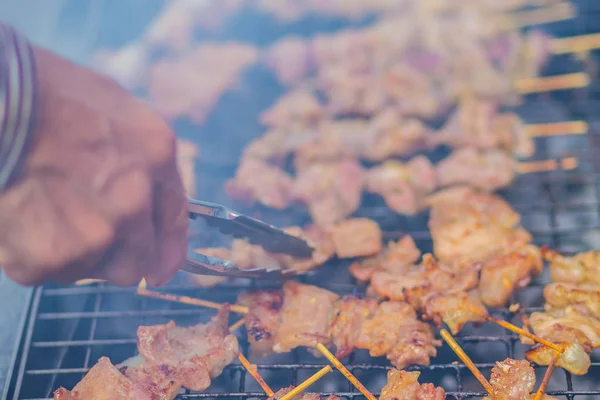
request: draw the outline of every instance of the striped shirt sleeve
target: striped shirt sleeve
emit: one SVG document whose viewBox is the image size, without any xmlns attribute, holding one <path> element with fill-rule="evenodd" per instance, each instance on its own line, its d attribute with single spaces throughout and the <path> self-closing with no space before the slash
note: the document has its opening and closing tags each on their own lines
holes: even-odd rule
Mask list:
<svg viewBox="0 0 600 400">
<path fill-rule="evenodd" d="M 15 30 L 0 22 L 0 192 L 8 187 L 17 177 L 25 159 L 35 130 L 35 110 L 38 100 L 38 93 L 37 74 L 33 50 L 26 38 Z"/>
</svg>

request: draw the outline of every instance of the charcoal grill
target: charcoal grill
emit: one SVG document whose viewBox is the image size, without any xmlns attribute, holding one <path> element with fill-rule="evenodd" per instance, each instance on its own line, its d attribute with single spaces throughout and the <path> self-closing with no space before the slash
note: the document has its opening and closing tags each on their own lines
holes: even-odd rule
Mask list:
<svg viewBox="0 0 600 400">
<path fill-rule="evenodd" d="M 35 289 L 28 300 L 28 312 L 21 325 L 21 338 L 14 356 L 5 391 L 5 399 L 50 399 L 53 390 L 62 385 L 70 389 L 101 356 L 108 356 L 115 364 L 135 353 L 135 329 L 142 324 L 164 323 L 171 319 L 182 325 L 207 321 L 215 311 L 135 296 L 133 289 L 119 288 L 99 284 L 86 287 L 68 287 L 46 286 Z M 569 253 L 597 248 L 600 241 L 600 130 L 600 86 L 595 81 L 590 87 L 580 90 L 532 97 L 517 111 L 530 123 L 580 119 L 589 122 L 589 135 L 538 140 L 537 158 L 544 159 L 570 155 L 578 157 L 580 165 L 576 171 L 561 171 L 520 176 L 512 187 L 502 193 L 522 215 L 524 226 L 533 233 L 536 243 Z M 199 142 L 205 156 L 198 165 L 199 192 L 207 200 L 233 205 L 220 190 L 223 180 L 233 174 L 240 148 L 231 151 L 230 143 L 244 143 L 260 131 L 254 119 L 257 112 L 269 104 L 280 90 L 264 70 L 251 70 L 240 90 L 225 97 L 200 134 L 181 121 L 175 126 L 183 136 Z M 526 347 L 520 344 L 516 335 L 499 327 L 489 324 L 479 329 L 466 327 L 457 339 L 487 377 L 494 362 L 508 357 L 522 358 Z M 483 389 L 445 345 L 430 366 L 412 368 L 422 372 L 420 380 L 444 386 L 449 398 L 477 398 L 483 395 Z M 326 361 L 312 357 L 302 349 L 288 354 L 276 355 L 260 362 L 258 370 L 273 390 L 299 383 L 322 367 Z M 379 199 L 368 197 L 357 214 L 379 220 L 389 239 L 410 233 L 423 251 L 431 251 L 430 237 L 426 227 L 427 215 L 406 218 L 390 213 Z M 239 363 L 228 367 L 205 393 L 182 393 L 178 398 L 265 398 L 259 387 Z M 576 377 L 562 370 L 555 370 L 547 391 L 553 396 L 570 399 L 600 399 L 600 357 L 595 354 L 588 376 Z M 180 279 L 166 287 L 167 291 L 231 303 L 241 291 L 272 286 L 269 282 L 232 281 L 216 290 L 197 289 Z M 375 394 L 382 388 L 389 363 L 358 351 L 342 362 Z M 327 265 L 301 280 L 343 294 L 364 292 L 364 287 L 356 286 L 347 273 L 344 261 Z M 569 36 L 600 31 L 600 23 L 592 20 L 598 16 L 600 4 L 593 0 L 576 2 L 581 14 L 576 20 L 552 24 L 547 29 L 557 36 Z M 326 376 L 309 389 L 350 399 L 363 398 L 337 371 Z M 549 277 L 543 276 L 513 296 L 512 303 L 520 303 L 526 312 L 540 310 L 543 285 Z M 307 219 L 305 212 L 297 210 L 284 214 L 260 210 L 255 214 L 272 223 L 285 225 Z M 544 72 L 551 74 L 579 71 L 586 66 L 567 57 L 555 57 Z M 506 308 L 490 311 L 497 318 L 510 319 L 512 315 Z M 209 133 L 222 131 L 230 133 L 224 142 Z M 230 118 L 227 110 L 242 110 L 239 118 Z M 313 24 L 321 29 L 330 29 L 335 25 L 320 22 Z M 248 343 L 242 338 L 240 347 L 248 357 Z M 536 368 L 539 384 L 545 368 Z M 210 158 L 215 153 L 227 157 Z M 259 34 L 255 40 L 264 41 Z"/>
</svg>

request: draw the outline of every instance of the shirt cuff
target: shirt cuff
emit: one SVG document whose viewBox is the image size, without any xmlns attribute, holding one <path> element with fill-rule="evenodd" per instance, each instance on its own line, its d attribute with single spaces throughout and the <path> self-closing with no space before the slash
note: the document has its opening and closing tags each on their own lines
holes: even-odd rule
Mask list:
<svg viewBox="0 0 600 400">
<path fill-rule="evenodd" d="M 28 152 L 35 130 L 35 114 L 39 97 L 36 65 L 32 47 L 24 36 L 10 27 L 0 23 L 0 191 L 6 189 L 18 176 Z"/>
</svg>

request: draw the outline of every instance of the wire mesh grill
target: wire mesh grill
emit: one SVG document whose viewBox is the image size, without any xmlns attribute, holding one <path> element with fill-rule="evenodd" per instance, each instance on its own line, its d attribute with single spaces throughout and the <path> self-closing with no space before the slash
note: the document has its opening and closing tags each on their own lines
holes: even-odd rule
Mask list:
<svg viewBox="0 0 600 400">
<path fill-rule="evenodd" d="M 115 364 L 136 353 L 135 331 L 139 325 L 164 323 L 172 319 L 182 326 L 206 321 L 214 314 L 214 310 L 138 297 L 133 290 L 100 285 L 86 287 L 45 287 L 36 289 L 31 297 L 28 316 L 23 325 L 23 335 L 10 377 L 8 399 L 47 399 L 58 386 L 72 388 L 101 356 L 108 356 Z M 533 234 L 535 243 L 569 253 L 596 248 L 600 242 L 600 125 L 600 115 L 593 110 L 600 110 L 600 86 L 596 82 L 588 88 L 572 92 L 533 97 L 518 111 L 529 123 L 581 119 L 590 125 L 589 135 L 538 140 L 538 158 L 545 159 L 568 155 L 577 156 L 580 165 L 576 171 L 560 171 L 519 176 L 511 187 L 501 193 L 521 213 L 524 226 Z M 488 323 L 478 328 L 467 326 L 456 339 L 487 377 L 494 362 L 508 357 L 522 358 L 527 347 L 520 344 L 516 334 Z M 420 381 L 445 387 L 449 398 L 477 398 L 484 395 L 482 388 L 445 345 L 430 366 L 410 368 L 422 371 Z M 315 358 L 302 349 L 288 354 L 275 355 L 259 362 L 258 371 L 274 390 L 299 383 L 322 367 L 327 361 Z M 373 218 L 379 222 L 390 240 L 408 232 L 423 251 L 431 251 L 430 235 L 426 228 L 427 214 L 409 218 L 391 214 L 377 198 L 366 198 L 357 215 Z M 265 398 L 262 390 L 240 364 L 229 365 L 205 393 L 182 392 L 178 398 Z M 588 376 L 576 377 L 558 368 L 548 386 L 548 393 L 559 398 L 573 399 L 600 398 L 600 386 L 594 378 L 600 376 L 600 357 L 594 354 Z M 302 280 L 342 294 L 363 294 L 366 287 L 356 284 L 348 274 L 345 262 L 330 263 Z M 342 362 L 376 395 L 384 384 L 389 362 L 371 358 L 363 351 L 358 351 Z M 224 302 L 234 302 L 240 291 L 272 286 L 267 282 L 251 282 L 240 280 L 220 286 L 218 291 L 195 288 L 179 281 L 167 287 L 167 291 Z M 209 160 L 199 171 L 200 191 L 214 196 L 210 200 L 229 204 L 220 189 L 223 177 L 232 175 L 231 167 L 223 164 L 217 165 Z M 333 372 L 314 384 L 308 391 L 337 395 L 346 399 L 364 398 L 340 373 Z M 541 309 L 543 284 L 549 281 L 545 274 L 523 290 L 514 294 L 511 303 L 519 303 L 527 313 Z M 576 35 L 600 30 L 588 22 L 599 11 L 588 8 L 588 12 L 566 29 L 564 35 Z M 548 68 L 548 73 L 563 73 L 581 69 L 582 64 L 557 57 Z M 260 216 L 270 222 L 284 224 L 278 215 L 264 211 Z M 512 315 L 506 308 L 490 311 L 496 317 L 509 320 Z M 292 215 L 286 214 L 283 219 L 299 221 L 306 217 L 302 210 Z M 248 357 L 248 344 L 239 333 L 242 352 Z M 535 367 L 539 382 L 546 368 Z"/>
</svg>

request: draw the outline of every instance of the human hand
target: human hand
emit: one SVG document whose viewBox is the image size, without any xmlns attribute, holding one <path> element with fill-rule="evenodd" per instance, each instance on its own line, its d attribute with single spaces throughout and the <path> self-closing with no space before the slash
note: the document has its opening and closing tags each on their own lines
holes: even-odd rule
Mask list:
<svg viewBox="0 0 600 400">
<path fill-rule="evenodd" d="M 31 285 L 53 280 L 65 283 L 84 278 L 105 279 L 117 285 L 137 284 L 144 276 L 150 285 L 162 285 L 175 274 L 186 256 L 188 223 L 187 200 L 176 165 L 176 141 L 173 133 L 163 120 L 109 79 L 65 60 L 47 51 L 35 49 L 40 87 L 40 115 L 37 124 L 37 133 L 21 174 L 17 181 L 0 194 L 0 263 L 9 277 L 22 284 Z"/>
</svg>

